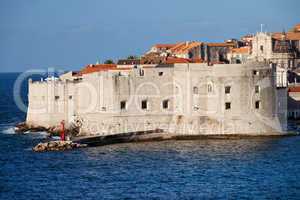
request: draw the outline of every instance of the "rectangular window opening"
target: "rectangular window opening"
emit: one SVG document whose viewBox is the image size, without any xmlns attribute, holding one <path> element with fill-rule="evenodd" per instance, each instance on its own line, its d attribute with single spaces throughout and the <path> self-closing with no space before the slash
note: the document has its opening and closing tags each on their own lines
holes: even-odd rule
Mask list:
<svg viewBox="0 0 300 200">
<path fill-rule="evenodd" d="M 144 76 L 144 71 L 145 70 L 141 69 L 139 71 L 140 76 Z"/>
<path fill-rule="evenodd" d="M 264 48 L 262 44 L 260 47 L 260 49 L 263 53 Z"/>
<path fill-rule="evenodd" d="M 141 108 L 144 110 L 148 109 L 148 104 L 147 100 L 143 100 L 141 103 Z"/>
<path fill-rule="evenodd" d="M 59 100 L 60 97 L 59 96 L 55 96 L 55 100 Z"/>
<path fill-rule="evenodd" d="M 256 109 L 260 109 L 260 101 L 256 101 L 255 103 L 255 107 Z"/>
<path fill-rule="evenodd" d="M 259 93 L 260 92 L 260 88 L 257 84 L 255 87 L 255 93 Z"/>
<path fill-rule="evenodd" d="M 159 72 L 158 74 L 159 76 L 163 76 L 163 72 Z"/>
<path fill-rule="evenodd" d="M 164 109 L 168 109 L 169 107 L 169 100 L 164 100 L 162 104 L 163 108 Z"/>
<path fill-rule="evenodd" d="M 121 110 L 125 110 L 126 108 L 126 101 L 121 101 L 120 104 L 120 108 Z"/>
<path fill-rule="evenodd" d="M 225 89 L 225 94 L 230 94 L 231 90 L 231 86 L 226 86 Z"/>
<path fill-rule="evenodd" d="M 253 70 L 253 75 L 257 75 L 255 76 L 259 75 L 259 72 L 257 70 Z"/>
<path fill-rule="evenodd" d="M 225 105 L 225 109 L 227 110 L 231 109 L 231 102 L 226 102 Z"/>
</svg>

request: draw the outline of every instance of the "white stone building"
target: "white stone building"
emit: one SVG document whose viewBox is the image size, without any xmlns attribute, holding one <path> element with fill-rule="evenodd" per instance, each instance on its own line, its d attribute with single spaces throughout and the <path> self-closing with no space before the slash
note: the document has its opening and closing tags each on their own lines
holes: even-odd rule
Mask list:
<svg viewBox="0 0 300 200">
<path fill-rule="evenodd" d="M 145 68 L 141 67 L 130 68 L 107 67 L 97 70 L 90 69 L 83 73 L 69 78 L 65 75 L 61 76 L 59 80 L 51 80 L 40 82 L 29 82 L 29 104 L 26 122 L 31 126 L 42 126 L 46 127 L 57 126 L 63 119 L 69 124 L 75 118 L 81 121 L 81 135 L 108 135 L 112 134 L 161 129 L 166 133 L 182 135 L 233 134 L 259 135 L 284 134 L 286 130 L 286 93 L 286 88 L 277 88 L 275 84 L 276 80 L 275 69 L 263 63 L 254 62 L 243 64 L 222 64 L 211 66 L 204 64 L 189 63 L 168 65 L 160 65 Z"/>
</svg>

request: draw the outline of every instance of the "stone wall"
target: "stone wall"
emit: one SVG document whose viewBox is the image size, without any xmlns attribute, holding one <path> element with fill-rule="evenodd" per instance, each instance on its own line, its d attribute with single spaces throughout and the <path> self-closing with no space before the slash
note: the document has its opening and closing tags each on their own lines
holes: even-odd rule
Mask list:
<svg viewBox="0 0 300 200">
<path fill-rule="evenodd" d="M 247 64 L 228 64 L 209 66 L 205 64 L 176 64 L 172 67 L 138 68 L 127 70 L 99 72 L 83 75 L 81 81 L 56 80 L 50 81 L 29 83 L 29 106 L 27 116 L 27 123 L 36 126 L 54 126 L 59 124 L 61 120 L 65 120 L 68 126 L 76 118 L 82 122 L 81 135 L 107 135 L 119 133 L 161 129 L 168 133 L 187 134 L 266 134 L 281 133 L 285 131 L 286 122 L 284 116 L 279 112 L 286 110 L 286 98 L 279 99 L 278 96 L 287 97 L 283 90 L 276 90 L 274 72 L 268 65 L 257 63 L 249 63 Z M 229 92 L 225 93 L 225 87 L 230 87 Z"/>
</svg>

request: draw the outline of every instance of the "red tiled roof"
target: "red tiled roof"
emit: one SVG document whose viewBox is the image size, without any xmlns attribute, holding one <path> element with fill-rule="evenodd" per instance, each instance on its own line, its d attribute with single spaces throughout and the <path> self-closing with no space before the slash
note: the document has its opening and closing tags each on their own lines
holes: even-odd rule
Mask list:
<svg viewBox="0 0 300 200">
<path fill-rule="evenodd" d="M 83 68 L 79 73 L 82 75 L 83 74 L 87 74 L 96 72 L 105 71 L 116 69 L 117 69 L 117 65 L 115 64 L 90 64 L 92 65 L 88 65 Z"/>
<path fill-rule="evenodd" d="M 300 40 L 300 32 L 287 32 L 286 35 L 286 39 L 289 40 Z M 272 35 L 272 39 L 273 38 L 277 40 L 281 40 L 282 36 L 282 33 L 276 32 L 278 33 L 273 33 Z"/>
<path fill-rule="evenodd" d="M 182 58 L 168 57 L 165 62 L 167 64 L 183 63 L 188 63 L 191 61 L 188 59 Z"/>
<path fill-rule="evenodd" d="M 227 42 L 229 43 L 207 43 L 207 46 L 214 47 L 235 47 L 235 43 L 229 42 L 231 43 Z"/>
<path fill-rule="evenodd" d="M 183 58 L 171 57 L 167 57 L 165 61 L 166 64 L 170 64 L 183 63 L 203 63 L 203 60 L 201 58 L 189 59 Z"/>
<path fill-rule="evenodd" d="M 250 51 L 250 47 L 246 46 L 246 47 L 235 48 L 231 49 L 232 54 L 233 53 L 246 54 L 248 54 Z"/>
<path fill-rule="evenodd" d="M 288 92 L 300 92 L 300 86 L 292 86 L 294 87 L 290 87 L 288 88 Z"/>
<path fill-rule="evenodd" d="M 173 53 L 186 53 L 190 50 L 201 45 L 201 43 L 199 42 L 180 42 L 182 43 L 177 43 L 177 44 L 169 50 Z"/>
<path fill-rule="evenodd" d="M 296 31 L 300 31 L 300 24 L 296 24 L 298 25 L 295 25 L 294 30 Z"/>
</svg>

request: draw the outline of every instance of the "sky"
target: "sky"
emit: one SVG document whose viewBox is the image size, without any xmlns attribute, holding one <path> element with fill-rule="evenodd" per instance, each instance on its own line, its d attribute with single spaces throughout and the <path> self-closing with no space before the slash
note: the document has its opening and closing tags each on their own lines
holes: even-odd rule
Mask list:
<svg viewBox="0 0 300 200">
<path fill-rule="evenodd" d="M 107 59 L 125 58 L 129 55 L 140 55 L 146 52 L 154 43 L 173 43 L 183 41 L 214 41 L 218 42 L 231 38 L 238 38 L 249 33 L 255 33 L 260 30 L 260 24 L 265 24 L 264 31 L 278 31 L 287 30 L 300 22 L 300 0 L 294 0 L 158 0 L 23 0 L 0 0 L 0 72 L 21 72 L 32 69 L 43 69 L 54 68 L 58 70 L 78 70 L 87 64 L 95 63 L 98 61 L 103 62 Z"/>
</svg>

